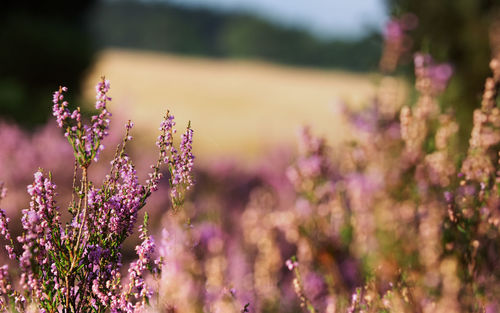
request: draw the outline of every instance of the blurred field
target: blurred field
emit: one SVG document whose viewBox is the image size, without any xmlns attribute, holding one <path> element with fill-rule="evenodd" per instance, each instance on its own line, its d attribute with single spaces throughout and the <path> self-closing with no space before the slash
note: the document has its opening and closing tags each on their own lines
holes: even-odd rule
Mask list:
<svg viewBox="0 0 500 313">
<path fill-rule="evenodd" d="M 111 81 L 113 102 L 110 108 L 114 114 L 135 121 L 137 141 L 151 144 L 158 134 L 158 126 L 165 111 L 169 108 L 176 117 L 179 133 L 190 118 L 195 132 L 195 151 L 200 162 L 222 157 L 235 157 L 248 161 L 254 160 L 274 147 L 293 144 L 296 138 L 296 131 L 302 125 L 312 125 L 315 133 L 327 135 L 333 143 L 345 136 L 338 113 L 340 101 L 357 106 L 369 100 L 375 93 L 374 76 L 335 71 L 280 66 L 258 62 L 191 58 L 155 53 L 118 50 L 108 50 L 101 53 L 95 65 L 86 78 L 86 97 L 91 101 L 94 97 L 94 85 L 103 73 Z"/>
</svg>

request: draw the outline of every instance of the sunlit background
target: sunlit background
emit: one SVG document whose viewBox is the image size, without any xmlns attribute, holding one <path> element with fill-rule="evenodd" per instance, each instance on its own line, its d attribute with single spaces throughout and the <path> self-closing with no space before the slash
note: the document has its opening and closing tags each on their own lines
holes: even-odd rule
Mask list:
<svg viewBox="0 0 500 313">
<path fill-rule="evenodd" d="M 132 119 L 137 123 L 137 138 L 156 133 L 158 121 L 167 109 L 177 116 L 181 125 L 191 120 L 196 133 L 195 148 L 201 162 L 222 157 L 250 161 L 272 149 L 292 144 L 299 126 L 314 124 L 318 132 L 331 135 L 335 141 L 345 135 L 338 131 L 340 121 L 336 115 L 340 104 L 360 105 L 373 95 L 375 78 L 370 73 L 377 69 L 381 46 L 381 30 L 388 17 L 388 9 L 383 1 L 370 0 L 349 2 L 339 1 L 192 1 L 93 1 L 71 8 L 59 1 L 27 8 L 12 3 L 3 13 L 2 37 L 5 43 L 2 55 L 5 64 L 0 71 L 0 109 L 3 119 L 12 120 L 31 128 L 46 121 L 50 111 L 50 93 L 61 84 L 69 86 L 72 104 L 85 104 L 89 111 L 94 95 L 93 86 L 103 74 L 111 81 L 113 101 L 110 110 L 123 120 Z"/>
<path fill-rule="evenodd" d="M 494 295 L 500 290 L 497 260 L 499 231 L 480 233 L 489 222 L 499 224 L 498 201 L 493 184 L 466 185 L 460 163 L 470 157 L 469 171 L 498 163 L 498 109 L 488 102 L 491 117 L 476 114 L 476 124 L 497 123 L 496 129 L 484 127 L 471 136 L 473 110 L 480 106 L 485 78 L 492 74 L 488 66 L 492 55 L 500 56 L 500 41 L 499 2 L 494 0 L 353 0 L 185 0 L 69 1 L 56 0 L 25 5 L 19 1 L 3 1 L 0 13 L 0 177 L 9 191 L 1 204 L 13 221 L 13 233 L 21 233 L 20 210 L 29 206 L 26 188 L 39 168 L 51 171 L 59 192 L 58 203 L 64 210 L 72 195 L 73 153 L 52 117 L 52 93 L 61 86 L 69 87 L 66 98 L 72 109 L 80 105 L 85 119 L 94 114 L 95 86 L 104 75 L 111 83 L 111 128 L 98 164 L 91 163 L 90 180 L 97 186 L 106 173 L 117 143 L 121 142 L 127 120 L 134 121 L 133 140 L 127 149 L 143 182 L 157 154 L 158 127 L 167 110 L 177 118 L 176 145 L 189 122 L 194 130 L 195 182 L 180 213 L 172 213 L 168 171 L 145 209 L 152 214 L 151 231 L 160 239 L 160 225 L 171 233 L 172 266 L 167 268 L 165 300 L 182 303 L 188 308 L 178 312 L 208 312 L 209 303 L 233 303 L 220 312 L 247 312 L 242 305 L 252 302 L 252 312 L 300 312 L 303 299 L 292 283 L 293 273 L 287 270 L 284 262 L 296 253 L 300 260 L 306 284 L 316 290 L 318 299 L 329 293 L 340 296 L 338 304 L 321 300 L 325 307 L 346 306 L 358 288 L 376 277 L 373 288 L 385 292 L 395 281 L 405 300 L 412 278 L 420 289 L 421 305 L 431 307 L 440 296 L 465 307 L 477 299 L 461 297 L 468 292 L 493 295 L 488 313 L 500 307 Z M 482 258 L 484 289 L 464 284 L 472 279 L 462 277 L 476 252 Z M 135 258 L 136 236 L 123 246 L 125 263 Z M 473 142 L 491 146 L 484 156 L 469 148 L 469 138 L 481 137 Z M 439 304 L 443 312 L 456 311 L 445 301 Z M 456 220 L 454 209 L 463 213 L 461 226 Z M 470 218 L 469 213 L 480 210 L 484 216 Z M 421 62 L 414 72 L 416 51 Z M 497 275 L 489 286 L 492 268 Z M 498 179 L 493 169 L 490 176 Z"/>
<path fill-rule="evenodd" d="M 123 118 L 136 120 L 140 138 L 143 132 L 151 132 L 165 110 L 169 109 L 183 122 L 190 118 L 198 135 L 196 149 L 200 155 L 210 157 L 237 157 L 248 161 L 276 145 L 286 145 L 293 142 L 297 127 L 308 124 L 336 141 L 345 134 L 338 131 L 339 121 L 336 114 L 341 103 L 351 106 L 363 105 L 373 94 L 377 77 L 372 75 L 378 68 L 384 24 L 388 21 L 390 14 L 398 14 L 408 9 L 417 14 L 425 12 L 424 21 L 440 16 L 438 23 L 444 24 L 441 31 L 426 32 L 432 23 L 424 23 L 415 34 L 415 44 L 434 53 L 439 58 L 462 63 L 464 52 L 471 52 L 478 65 L 459 68 L 455 85 L 463 84 L 464 77 L 483 77 L 488 72 L 485 63 L 489 53 L 484 48 L 487 35 L 472 37 L 471 31 L 484 29 L 490 6 L 486 0 L 478 4 L 435 5 L 431 0 L 416 4 L 411 1 L 365 0 L 361 1 L 205 0 L 166 0 L 162 1 L 90 1 L 70 6 L 61 1 L 25 6 L 9 1 L 1 13 L 2 65 L 0 72 L 0 113 L 3 119 L 17 122 L 31 129 L 47 120 L 50 107 L 50 93 L 61 84 L 70 87 L 72 103 L 89 105 L 93 99 L 92 86 L 103 74 L 111 81 L 114 101 L 110 109 Z M 453 100 L 464 99 L 456 87 L 449 95 Z M 458 25 L 457 33 L 468 42 L 445 32 Z M 481 87 L 478 83 L 475 94 L 464 95 L 469 99 L 477 99 Z"/>
<path fill-rule="evenodd" d="M 138 135 L 152 132 L 162 113 L 169 108 L 183 122 L 190 118 L 198 135 L 196 149 L 200 155 L 210 157 L 228 156 L 250 160 L 276 145 L 286 145 L 293 141 L 297 127 L 308 124 L 337 141 L 343 134 L 337 129 L 340 124 L 336 114 L 341 103 L 351 106 L 363 105 L 373 94 L 377 77 L 372 75 L 378 68 L 384 24 L 388 21 L 389 15 L 409 11 L 415 12 L 424 22 L 414 35 L 415 45 L 429 51 L 441 59 L 461 65 L 466 52 L 474 56 L 474 65 L 458 68 L 457 87 L 464 83 L 467 77 L 483 77 L 488 73 L 484 60 L 488 58 L 487 35 L 473 36 L 486 28 L 489 11 L 493 4 L 488 2 L 437 5 L 430 2 L 368 0 L 358 1 L 208 0 L 166 0 L 162 1 L 88 1 L 68 6 L 63 0 L 26 6 L 8 1 L 2 11 L 0 37 L 2 41 L 0 77 L 0 112 L 2 119 L 14 121 L 30 128 L 45 122 L 50 113 L 50 93 L 61 84 L 70 87 L 72 103 L 90 105 L 93 98 L 91 86 L 104 74 L 111 81 L 114 101 L 110 109 L 124 119 L 137 120 Z M 453 89 L 448 96 L 454 102 L 464 98 L 477 100 L 481 86 L 477 82 L 474 94 L 461 95 L 460 88 Z M 436 22 L 442 26 L 439 31 L 428 32 Z M 467 123 L 470 109 L 463 114 Z M 440 18 L 428 24 L 435 16 Z"/>
</svg>

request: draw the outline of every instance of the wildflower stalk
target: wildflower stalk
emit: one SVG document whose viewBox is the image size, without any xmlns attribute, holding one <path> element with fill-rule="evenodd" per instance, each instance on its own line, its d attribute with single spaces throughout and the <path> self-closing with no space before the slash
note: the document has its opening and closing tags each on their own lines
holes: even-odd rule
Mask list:
<svg viewBox="0 0 500 313">
<path fill-rule="evenodd" d="M 110 171 L 100 188 L 89 181 L 89 168 L 93 162 L 97 162 L 100 153 L 104 148 L 101 142 L 107 134 L 110 114 L 106 108 L 106 103 L 112 99 L 106 95 L 111 85 L 103 77 L 96 87 L 97 96 L 96 107 L 98 113 L 92 117 L 89 125 L 83 123 L 79 108 L 71 112 L 63 94 L 68 89 L 62 86 L 53 95 L 53 112 L 59 127 L 65 129 L 65 135 L 73 149 L 75 160 L 72 199 L 68 207 L 72 217 L 65 227 L 60 223 L 59 209 L 55 200 L 56 193 L 51 174 L 45 175 L 42 169 L 35 173 L 33 184 L 27 187 L 31 198 L 30 208 L 23 211 L 23 234 L 18 238 L 23 250 L 19 256 L 14 253 L 14 245 L 7 228 L 8 218 L 0 210 L 0 232 L 12 244 L 6 247 L 10 257 L 18 261 L 21 269 L 21 285 L 26 296 L 43 312 L 56 312 L 62 308 L 64 312 L 134 312 L 144 310 L 153 294 L 143 279 L 147 270 L 157 275 L 161 268 L 152 259 L 155 245 L 152 237 L 147 234 L 147 213 L 144 223 L 140 228 L 140 237 L 143 241 L 136 249 L 139 259 L 132 264 L 129 270 L 130 278 L 127 288 L 121 285 L 121 247 L 126 238 L 133 233 L 139 210 L 145 206 L 147 199 L 156 188 L 161 177 L 160 166 L 166 165 L 170 168 L 182 169 L 182 179 L 191 183 L 192 155 L 178 154 L 173 145 L 173 116 L 168 114 L 162 126 L 164 130 L 157 143 L 160 148 L 160 156 L 150 180 L 144 185 L 139 183 L 133 163 L 125 151 L 126 143 L 131 140 L 130 131 L 133 125 L 129 120 L 126 126 L 125 138 L 117 148 Z M 187 144 L 184 140 L 179 150 L 188 153 L 192 150 L 184 148 Z M 22 312 L 26 309 L 25 302 L 16 301 L 20 306 Z M 9 289 L 8 296 L 13 298 L 18 293 Z M 178 208 L 179 200 L 172 199 L 174 207 Z M 0 185 L 0 201 L 5 195 Z M 185 159 L 190 161 L 187 168 Z M 0 279 L 1 284 L 6 279 Z"/>
<path fill-rule="evenodd" d="M 83 217 L 81 221 L 77 239 L 76 244 L 74 250 L 74 255 L 76 255 L 78 250 L 79 252 L 80 250 L 80 242 L 84 225 L 86 224 L 87 208 L 87 194 L 88 186 L 87 179 L 88 181 L 87 167 L 83 167 L 82 170 L 82 186 L 83 192 L 82 196 L 83 200 Z M 81 205 L 81 201 L 80 204 L 78 208 L 77 215 L 78 216 L 80 215 Z M 72 268 L 74 268 L 75 262 L 74 260 L 72 263 Z M 76 258 L 73 259 L 76 260 Z"/>
<path fill-rule="evenodd" d="M 317 313 L 317 311 L 314 307 L 312 303 L 306 295 L 304 291 L 302 278 L 299 269 L 299 264 L 297 260 L 296 256 L 292 256 L 291 259 L 287 260 L 286 264 L 289 270 L 294 272 L 294 277 L 293 284 L 295 292 L 301 303 L 301 307 L 306 309 L 310 313 Z"/>
</svg>

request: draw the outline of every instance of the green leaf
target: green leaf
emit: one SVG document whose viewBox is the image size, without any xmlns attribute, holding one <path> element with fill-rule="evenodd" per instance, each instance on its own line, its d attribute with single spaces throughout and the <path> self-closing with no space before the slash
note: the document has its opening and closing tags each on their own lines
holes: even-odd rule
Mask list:
<svg viewBox="0 0 500 313">
<path fill-rule="evenodd" d="M 459 225 L 457 223 L 457 227 L 459 231 L 465 234 L 467 233 L 466 230 Z"/>
</svg>

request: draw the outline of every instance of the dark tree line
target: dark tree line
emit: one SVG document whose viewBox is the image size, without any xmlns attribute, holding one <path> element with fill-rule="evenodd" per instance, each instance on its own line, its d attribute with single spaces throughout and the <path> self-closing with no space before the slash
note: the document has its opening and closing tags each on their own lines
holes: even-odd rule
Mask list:
<svg viewBox="0 0 500 313">
<path fill-rule="evenodd" d="M 147 3 L 132 1 L 122 1 L 118 2 L 102 2 L 96 8 L 92 25 L 97 38 L 102 46 L 112 46 L 163 51 L 186 54 L 219 57 L 257 58 L 287 64 L 341 68 L 358 71 L 375 70 L 380 54 L 380 36 L 374 34 L 358 40 L 322 40 L 303 30 L 284 27 L 252 15 L 240 13 L 226 13 L 203 9 L 182 7 L 166 3 Z"/>
<path fill-rule="evenodd" d="M 46 120 L 50 110 L 51 101 L 50 94 L 62 83 L 66 85 L 73 90 L 73 94 L 78 93 L 81 79 L 85 70 L 91 63 L 96 47 L 86 27 L 88 12 L 94 1 L 77 1 L 69 3 L 61 0 L 28 2 L 8 0 L 2 2 L 0 13 L 0 118 L 13 120 L 26 126 L 30 126 L 42 123 Z"/>
</svg>

